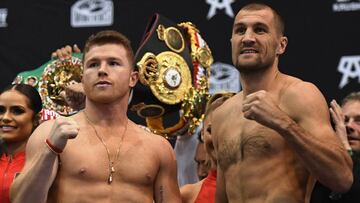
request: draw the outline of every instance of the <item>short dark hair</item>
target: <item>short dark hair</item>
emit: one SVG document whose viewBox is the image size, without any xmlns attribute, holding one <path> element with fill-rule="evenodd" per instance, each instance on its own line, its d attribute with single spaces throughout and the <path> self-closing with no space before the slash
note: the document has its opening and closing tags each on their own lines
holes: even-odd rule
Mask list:
<svg viewBox="0 0 360 203">
<path fill-rule="evenodd" d="M 116 44 L 124 46 L 125 50 L 127 51 L 127 55 L 132 68 L 134 68 L 134 54 L 132 49 L 130 40 L 124 35 L 119 32 L 111 30 L 104 30 L 90 36 L 86 42 L 84 47 L 83 54 L 83 61 L 84 61 L 86 53 L 90 50 L 91 47 L 95 46 L 99 46 L 107 44 Z"/>
<path fill-rule="evenodd" d="M 28 98 L 29 103 L 28 103 L 30 110 L 31 108 L 34 112 L 34 116 L 38 114 L 42 109 L 42 101 L 38 91 L 37 90 L 37 89 L 30 85 L 24 84 L 16 84 L 8 86 L 2 90 L 1 94 L 8 91 L 13 90 L 15 90 L 23 95 Z"/>
<path fill-rule="evenodd" d="M 353 92 L 349 94 L 342 100 L 342 101 L 341 105 L 344 106 L 347 102 L 352 101 L 356 101 L 360 102 L 360 92 Z"/>
<path fill-rule="evenodd" d="M 276 9 L 267 3 L 266 3 L 262 1 L 257 1 L 259 2 L 250 3 L 241 8 L 240 10 L 251 10 L 249 11 L 257 10 L 261 10 L 267 8 L 268 8 L 272 11 L 277 28 L 278 32 L 282 35 L 285 35 L 285 23 L 282 17 Z"/>
</svg>

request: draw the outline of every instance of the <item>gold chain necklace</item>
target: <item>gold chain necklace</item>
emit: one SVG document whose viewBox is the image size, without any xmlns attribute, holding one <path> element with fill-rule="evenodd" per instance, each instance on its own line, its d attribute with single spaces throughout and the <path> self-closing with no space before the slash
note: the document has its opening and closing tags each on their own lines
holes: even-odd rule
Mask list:
<svg viewBox="0 0 360 203">
<path fill-rule="evenodd" d="M 106 144 L 102 138 L 99 135 L 95 127 L 93 122 L 91 121 L 90 120 L 84 110 L 83 112 L 87 121 L 93 129 L 97 138 L 99 139 L 105 148 L 106 150 L 109 162 L 109 176 L 107 181 L 109 185 L 110 184 L 111 184 L 113 180 L 113 175 L 115 172 L 115 164 L 118 159 L 119 154 L 121 145 L 122 144 L 125 133 L 127 130 L 127 125 L 128 121 L 126 118 L 125 128 L 121 137 L 121 140 L 119 145 L 117 149 L 115 157 L 113 161 L 111 161 L 110 152 Z"/>
</svg>

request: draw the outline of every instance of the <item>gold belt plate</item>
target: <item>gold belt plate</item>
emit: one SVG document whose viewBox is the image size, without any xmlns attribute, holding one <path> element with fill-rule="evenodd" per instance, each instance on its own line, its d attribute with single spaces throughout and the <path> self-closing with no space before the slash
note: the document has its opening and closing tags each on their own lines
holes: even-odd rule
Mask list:
<svg viewBox="0 0 360 203">
<path fill-rule="evenodd" d="M 165 51 L 155 56 L 154 54 L 147 52 L 143 57 L 137 64 L 139 68 L 140 77 L 140 81 L 145 85 L 149 86 L 154 96 L 162 102 L 166 104 L 172 105 L 180 103 L 184 99 L 185 95 L 189 90 L 192 86 L 192 78 L 188 65 L 182 56 L 173 52 L 169 51 Z"/>
</svg>

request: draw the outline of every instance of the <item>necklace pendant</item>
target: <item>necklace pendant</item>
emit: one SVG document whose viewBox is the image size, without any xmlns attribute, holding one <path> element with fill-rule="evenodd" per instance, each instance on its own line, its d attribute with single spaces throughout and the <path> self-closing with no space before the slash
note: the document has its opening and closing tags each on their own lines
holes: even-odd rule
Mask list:
<svg viewBox="0 0 360 203">
<path fill-rule="evenodd" d="M 111 184 L 113 180 L 113 174 L 111 172 L 108 179 L 108 184 Z"/>
<path fill-rule="evenodd" d="M 115 171 L 115 169 L 113 165 L 111 168 L 111 173 L 114 173 Z"/>
</svg>

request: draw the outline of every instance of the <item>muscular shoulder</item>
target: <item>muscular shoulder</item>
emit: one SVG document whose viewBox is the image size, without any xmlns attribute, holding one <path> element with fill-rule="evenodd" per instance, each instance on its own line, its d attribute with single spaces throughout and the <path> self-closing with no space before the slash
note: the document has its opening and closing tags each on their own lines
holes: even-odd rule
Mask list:
<svg viewBox="0 0 360 203">
<path fill-rule="evenodd" d="M 27 143 L 26 148 L 26 155 L 27 159 L 35 154 L 45 146 L 44 143 L 45 140 L 49 134 L 53 125 L 55 121 L 54 120 L 50 120 L 42 123 L 36 128 L 30 137 Z"/>
<path fill-rule="evenodd" d="M 167 140 L 163 137 L 162 136 L 151 133 L 148 136 L 150 146 L 149 146 L 157 159 L 159 161 L 161 170 L 162 170 L 167 167 L 166 171 L 170 168 L 176 170 L 176 157 L 173 149 L 171 145 L 168 140 Z"/>
<path fill-rule="evenodd" d="M 147 144 L 144 146 L 148 147 L 152 152 L 162 155 L 160 154 L 167 153 L 172 153 L 172 148 L 169 142 L 164 137 L 153 133 L 147 130 L 142 127 L 135 124 L 133 128 L 138 139 L 143 141 L 143 142 Z"/>
<path fill-rule="evenodd" d="M 167 140 L 163 137 L 159 135 L 153 133 L 145 127 L 143 126 L 137 125 L 135 124 L 133 128 L 135 132 L 136 133 L 138 138 L 154 144 L 165 145 Z"/>
<path fill-rule="evenodd" d="M 299 119 L 299 116 L 311 114 L 314 114 L 314 112 L 321 113 L 317 115 L 325 116 L 327 113 L 328 115 L 328 110 L 326 102 L 324 97 L 318 88 L 312 83 L 299 80 L 293 80 L 281 93 L 280 97 L 281 101 L 280 101 L 282 106 L 295 120 Z"/>
<path fill-rule="evenodd" d="M 36 128 L 32 134 L 32 135 L 29 140 L 30 143 L 33 140 L 45 139 L 45 138 L 50 131 L 55 121 L 56 120 L 49 120 L 42 123 Z"/>
<path fill-rule="evenodd" d="M 292 83 L 286 88 L 281 96 L 281 100 L 286 104 L 287 103 L 290 105 L 295 105 L 293 104 L 300 105 L 316 105 L 320 102 L 324 102 L 325 101 L 323 95 L 315 85 L 309 82 L 301 81 L 297 81 Z"/>
</svg>

